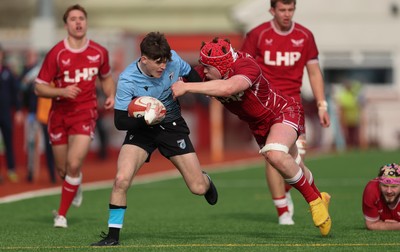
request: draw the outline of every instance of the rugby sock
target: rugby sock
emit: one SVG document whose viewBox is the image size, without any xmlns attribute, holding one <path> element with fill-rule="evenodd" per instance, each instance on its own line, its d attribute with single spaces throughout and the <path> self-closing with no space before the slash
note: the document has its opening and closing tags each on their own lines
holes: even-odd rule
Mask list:
<svg viewBox="0 0 400 252">
<path fill-rule="evenodd" d="M 315 184 L 314 181 L 313 176 L 311 172 L 312 171 L 309 171 L 310 175 L 309 183 L 313 189 L 317 194 L 320 198 L 322 198 L 321 194 L 319 190 Z"/>
<path fill-rule="evenodd" d="M 284 196 L 277 198 L 273 198 L 273 202 L 277 210 L 278 214 L 278 216 L 281 216 L 283 213 L 288 212 L 289 212 L 287 199 L 286 196 Z"/>
<path fill-rule="evenodd" d="M 290 184 L 286 183 L 285 184 L 285 191 L 286 193 L 289 192 L 292 187 Z"/>
<path fill-rule="evenodd" d="M 118 242 L 119 238 L 119 232 L 123 225 L 124 216 L 127 206 L 118 206 L 111 204 L 109 204 L 109 216 L 108 225 L 109 229 L 108 236 L 113 238 L 117 240 Z"/>
<path fill-rule="evenodd" d="M 284 180 L 298 190 L 303 196 L 308 203 L 309 203 L 314 200 L 315 200 L 319 197 L 318 195 L 313 189 L 306 179 L 302 170 L 299 167 L 299 170 L 295 176 L 291 178 Z"/>
<path fill-rule="evenodd" d="M 64 180 L 62 186 L 61 199 L 60 206 L 58 212 L 59 215 L 66 216 L 66 214 L 75 196 L 79 186 L 81 183 L 81 176 L 77 178 L 73 178 L 67 175 Z"/>
</svg>

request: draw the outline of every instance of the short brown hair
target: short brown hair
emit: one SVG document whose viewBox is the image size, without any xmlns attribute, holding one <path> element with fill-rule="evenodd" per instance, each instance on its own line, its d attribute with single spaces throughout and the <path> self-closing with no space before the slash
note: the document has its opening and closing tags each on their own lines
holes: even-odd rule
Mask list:
<svg viewBox="0 0 400 252">
<path fill-rule="evenodd" d="M 275 8 L 277 3 L 280 2 L 282 2 L 284 4 L 289 4 L 294 3 L 295 7 L 296 5 L 296 0 L 271 0 L 270 2 L 271 8 Z"/>
<path fill-rule="evenodd" d="M 149 32 L 145 37 L 140 44 L 141 54 L 147 57 L 152 60 L 156 60 L 159 59 L 162 61 L 171 61 L 172 54 L 171 51 L 170 45 L 169 45 L 167 40 L 163 34 L 159 32 Z"/>
<path fill-rule="evenodd" d="M 74 5 L 73 5 L 69 7 L 68 7 L 63 16 L 63 20 L 65 24 L 67 23 L 67 19 L 70 12 L 74 10 L 78 10 L 83 12 L 86 18 L 87 18 L 87 13 L 85 9 L 81 6 L 78 4 Z"/>
</svg>

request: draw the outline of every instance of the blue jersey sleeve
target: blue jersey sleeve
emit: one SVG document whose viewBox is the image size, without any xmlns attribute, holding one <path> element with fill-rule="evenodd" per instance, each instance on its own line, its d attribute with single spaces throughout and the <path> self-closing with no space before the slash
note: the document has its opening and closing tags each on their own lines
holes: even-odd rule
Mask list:
<svg viewBox="0 0 400 252">
<path fill-rule="evenodd" d="M 178 77 L 187 76 L 191 70 L 191 66 L 179 56 L 176 52 L 172 50 L 173 57 L 173 61 L 177 61 L 177 62 L 179 65 L 180 72 Z"/>
<path fill-rule="evenodd" d="M 134 78 L 130 77 L 132 70 L 130 70 L 134 67 L 136 67 L 136 63 L 134 62 L 123 71 L 120 75 L 117 85 L 114 108 L 118 110 L 122 110 L 127 111 L 128 106 L 131 101 L 135 96 L 135 92 L 136 86 L 134 83 Z"/>
</svg>

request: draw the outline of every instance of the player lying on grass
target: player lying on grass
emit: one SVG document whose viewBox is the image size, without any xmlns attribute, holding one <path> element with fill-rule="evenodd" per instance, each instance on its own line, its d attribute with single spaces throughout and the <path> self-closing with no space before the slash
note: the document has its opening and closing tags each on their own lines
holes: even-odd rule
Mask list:
<svg viewBox="0 0 400 252">
<path fill-rule="evenodd" d="M 400 188 L 400 165 L 393 163 L 382 166 L 379 171 L 378 176 L 372 180 L 368 182 L 364 190 L 363 195 L 362 209 L 364 215 L 366 228 L 370 230 L 400 230 Z"/>
<path fill-rule="evenodd" d="M 212 96 L 219 100 L 229 111 L 236 115 L 242 120 L 247 122 L 260 148 L 260 152 L 265 158 L 270 163 L 275 167 L 285 180 L 289 184 L 298 190 L 309 204 L 314 224 L 319 228 L 322 235 L 328 235 L 331 227 L 331 221 L 328 211 L 330 196 L 326 193 L 320 193 L 315 184 L 310 171 L 301 161 L 295 142 L 304 124 L 304 119 L 301 106 L 291 97 L 285 96 L 272 90 L 257 63 L 250 55 L 233 50 L 229 41 L 216 38 L 210 42 L 203 44 L 200 53 L 200 65 L 198 69 L 205 82 L 187 83 L 179 81 L 172 85 L 173 96 L 177 98 L 187 93 L 197 93 Z"/>
</svg>

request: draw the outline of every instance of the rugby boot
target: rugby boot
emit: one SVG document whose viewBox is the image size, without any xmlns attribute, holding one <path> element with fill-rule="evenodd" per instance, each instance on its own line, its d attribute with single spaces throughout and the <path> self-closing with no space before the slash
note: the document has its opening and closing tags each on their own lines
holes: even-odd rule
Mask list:
<svg viewBox="0 0 400 252">
<path fill-rule="evenodd" d="M 321 235 L 325 236 L 329 234 L 331 227 L 331 220 L 327 209 L 322 199 L 321 198 L 317 198 L 317 199 L 309 203 L 313 221 L 316 227 L 318 227 L 320 230 Z"/>
<path fill-rule="evenodd" d="M 210 205 L 215 205 L 217 203 L 218 197 L 218 193 L 216 188 L 209 175 L 204 171 L 202 171 L 203 174 L 207 176 L 208 180 L 209 180 L 210 186 L 208 190 L 204 196 L 207 201 Z"/>
<path fill-rule="evenodd" d="M 329 207 L 331 196 L 326 192 L 321 192 L 321 197 L 324 204 L 328 211 L 329 211 Z"/>
<path fill-rule="evenodd" d="M 119 241 L 116 239 L 112 237 L 104 232 L 102 232 L 100 236 L 102 239 L 99 241 L 91 244 L 91 246 L 114 246 L 119 245 Z"/>
</svg>

